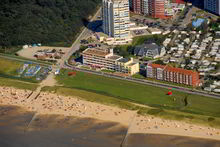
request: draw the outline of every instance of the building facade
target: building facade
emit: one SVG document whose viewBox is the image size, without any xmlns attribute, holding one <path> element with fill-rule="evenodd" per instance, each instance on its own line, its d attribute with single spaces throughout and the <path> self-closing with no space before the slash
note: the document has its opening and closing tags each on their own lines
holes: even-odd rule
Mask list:
<svg viewBox="0 0 220 147">
<path fill-rule="evenodd" d="M 179 6 L 179 4 L 183 4 L 182 5 L 185 3 L 184 0 L 150 0 L 133 0 L 132 5 L 132 9 L 134 13 L 142 14 L 151 16 L 155 18 L 162 18 L 160 19 L 171 18 L 174 14 L 174 9 L 178 9 L 173 7 L 174 6 Z"/>
<path fill-rule="evenodd" d="M 132 8 L 134 13 L 141 14 L 142 10 L 141 12 L 141 8 L 142 4 L 141 5 L 142 0 L 133 0 L 132 3 Z"/>
<path fill-rule="evenodd" d="M 204 0 L 204 9 L 215 14 L 220 15 L 220 0 Z"/>
<path fill-rule="evenodd" d="M 126 59 L 121 56 L 116 55 L 113 53 L 113 49 L 107 50 L 109 49 L 92 48 L 88 48 L 82 52 L 83 62 L 84 65 L 87 65 L 96 68 L 102 68 L 116 71 L 124 73 L 131 75 L 135 74 L 135 73 L 139 72 L 139 63 L 134 62 L 133 59 Z"/>
<path fill-rule="evenodd" d="M 134 62 L 133 58 L 129 59 L 125 58 L 123 58 L 116 61 L 116 71 L 129 74 L 129 75 L 133 75 L 139 72 L 139 64 L 138 62 Z"/>
<path fill-rule="evenodd" d="M 146 68 L 146 77 L 153 78 L 159 80 L 161 80 L 169 82 L 182 84 L 192 86 L 194 87 L 199 86 L 200 82 L 199 77 L 199 73 L 194 71 L 182 69 L 180 68 L 176 68 L 169 66 L 155 64 L 149 63 Z"/>
<path fill-rule="evenodd" d="M 150 0 L 149 3 L 149 13 L 152 17 L 157 18 L 165 18 L 165 0 Z"/>
<path fill-rule="evenodd" d="M 149 1 L 151 0 L 142 0 L 141 6 L 141 10 L 144 15 L 149 15 Z"/>
<path fill-rule="evenodd" d="M 186 2 L 183 0 L 172 0 L 173 3 L 184 4 Z"/>
<path fill-rule="evenodd" d="M 129 6 L 130 10 L 133 10 L 133 5 L 132 7 L 133 3 L 133 0 L 129 0 Z"/>
<path fill-rule="evenodd" d="M 129 11 L 129 1 L 127 0 L 103 0 L 102 6 L 103 5 L 102 9 L 103 21 L 103 29 L 104 33 L 108 35 L 109 37 L 113 37 L 116 40 L 121 41 L 125 40 L 130 39 L 129 22 L 130 24 Z"/>
</svg>

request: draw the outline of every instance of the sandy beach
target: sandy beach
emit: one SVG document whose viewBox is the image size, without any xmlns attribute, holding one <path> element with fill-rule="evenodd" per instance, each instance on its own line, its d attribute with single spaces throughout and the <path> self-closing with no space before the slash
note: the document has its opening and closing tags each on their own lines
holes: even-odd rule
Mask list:
<svg viewBox="0 0 220 147">
<path fill-rule="evenodd" d="M 128 133 L 132 134 L 136 133 L 151 134 L 164 134 L 181 136 L 196 137 L 200 138 L 209 139 L 220 140 L 220 129 L 213 128 L 204 126 L 200 126 L 172 120 L 167 120 L 151 116 L 144 116 L 138 115 L 136 111 L 132 111 L 108 106 L 101 104 L 85 101 L 73 96 L 74 97 L 69 97 L 58 95 L 53 93 L 41 92 L 39 96 L 35 99 L 36 98 L 29 97 L 33 91 L 26 90 L 22 90 L 9 87 L 0 87 L 0 105 L 12 105 L 19 106 L 28 110 L 37 112 L 39 114 L 57 114 L 67 116 L 75 116 L 85 118 L 93 118 L 101 120 L 116 122 L 128 127 Z"/>
</svg>

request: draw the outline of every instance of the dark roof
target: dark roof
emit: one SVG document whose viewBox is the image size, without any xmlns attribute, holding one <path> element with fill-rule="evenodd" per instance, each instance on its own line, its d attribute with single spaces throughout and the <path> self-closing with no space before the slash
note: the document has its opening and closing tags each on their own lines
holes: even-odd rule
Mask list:
<svg viewBox="0 0 220 147">
<path fill-rule="evenodd" d="M 125 63 L 129 61 L 129 59 L 127 58 L 121 58 L 123 59 L 119 59 L 118 62 L 120 62 Z"/>
<path fill-rule="evenodd" d="M 148 51 L 151 50 L 153 53 L 154 51 L 156 55 L 158 53 L 159 55 L 161 51 L 161 47 L 154 43 L 149 43 L 151 44 L 145 44 L 137 46 L 136 47 L 134 50 L 134 54 L 140 56 L 145 56 Z"/>
</svg>

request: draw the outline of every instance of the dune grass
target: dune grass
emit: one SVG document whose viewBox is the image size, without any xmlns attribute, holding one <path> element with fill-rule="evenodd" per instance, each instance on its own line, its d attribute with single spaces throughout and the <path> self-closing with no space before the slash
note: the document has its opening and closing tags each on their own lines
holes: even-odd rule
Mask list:
<svg viewBox="0 0 220 147">
<path fill-rule="evenodd" d="M 37 84 L 25 82 L 18 80 L 8 78 L 4 78 L 0 77 L 0 86 L 12 87 L 20 89 L 25 89 L 35 91 L 38 86 Z"/>
</svg>

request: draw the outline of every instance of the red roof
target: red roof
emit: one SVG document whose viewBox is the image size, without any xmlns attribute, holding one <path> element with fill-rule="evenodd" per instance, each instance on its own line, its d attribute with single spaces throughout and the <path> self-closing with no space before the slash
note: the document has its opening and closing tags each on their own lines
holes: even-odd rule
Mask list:
<svg viewBox="0 0 220 147">
<path fill-rule="evenodd" d="M 165 70 L 165 71 L 174 72 L 185 74 L 189 75 L 198 74 L 198 72 L 190 70 L 183 69 L 181 68 L 177 68 L 166 65 L 155 64 L 149 63 L 148 66 L 151 66 L 153 68 L 161 68 Z"/>
<path fill-rule="evenodd" d="M 162 70 L 165 66 L 166 65 L 154 64 L 150 63 L 149 66 L 151 66 L 153 68 L 162 68 Z"/>
<path fill-rule="evenodd" d="M 190 70 L 188 70 L 180 68 L 176 68 L 169 66 L 168 66 L 164 69 L 167 71 L 176 72 L 184 74 L 192 75 L 193 74 L 197 74 L 197 72 Z"/>
</svg>

